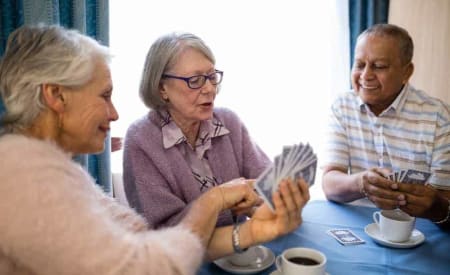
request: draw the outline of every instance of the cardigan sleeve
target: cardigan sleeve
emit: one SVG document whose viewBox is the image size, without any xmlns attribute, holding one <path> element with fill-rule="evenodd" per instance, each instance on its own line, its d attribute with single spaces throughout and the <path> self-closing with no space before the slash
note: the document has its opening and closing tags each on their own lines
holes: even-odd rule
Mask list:
<svg viewBox="0 0 450 275">
<path fill-rule="evenodd" d="M 156 228 L 164 226 L 172 226 L 178 224 L 190 209 L 190 202 L 194 199 L 188 199 L 184 198 L 178 185 L 183 184 L 183 180 L 188 181 L 191 177 L 190 173 L 187 177 L 179 176 L 185 171 L 189 171 L 188 167 L 177 167 L 177 165 L 188 165 L 183 162 L 179 162 L 175 161 L 175 149 L 164 151 L 161 137 L 155 137 L 157 131 L 145 120 L 129 127 L 125 140 L 123 164 L 124 188 L 130 206 L 136 209 L 136 211 L 143 215 L 151 228 Z M 178 171 L 176 176 L 173 171 Z"/>
<path fill-rule="evenodd" d="M 90 176 L 78 165 L 74 163 L 54 146 L 42 141 L 16 141 L 5 141 L 3 137 L 0 141 L 0 193 L 2 197 L 0 204 L 0 245 L 2 250 L 16 266 L 20 266 L 37 274 L 50 274 L 66 275 L 87 274 L 194 274 L 201 263 L 204 251 L 199 239 L 188 230 L 180 226 L 159 231 L 146 231 L 125 226 L 123 222 L 117 221 L 124 217 L 129 217 L 133 213 L 120 210 L 117 215 L 112 214 L 118 208 L 107 206 L 115 201 L 102 200 L 104 195 L 94 184 Z M 131 218 L 137 223 L 138 218 Z"/>
</svg>

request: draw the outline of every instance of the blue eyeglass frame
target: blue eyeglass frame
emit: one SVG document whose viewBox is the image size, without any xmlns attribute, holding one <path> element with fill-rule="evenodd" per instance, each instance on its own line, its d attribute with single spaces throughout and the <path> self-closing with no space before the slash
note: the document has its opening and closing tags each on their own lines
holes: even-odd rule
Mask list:
<svg viewBox="0 0 450 275">
<path fill-rule="evenodd" d="M 214 77 L 212 76 L 218 74 L 220 75 L 220 81 L 216 83 L 212 83 L 210 84 L 216 85 L 220 84 L 222 82 L 223 78 L 223 74 L 224 72 L 219 70 L 215 70 L 213 73 L 206 75 L 196 75 L 188 77 L 183 77 L 167 74 L 163 74 L 162 77 L 165 78 L 170 78 L 182 80 L 186 82 L 187 86 L 191 89 L 199 89 L 203 87 L 206 83 L 206 80 L 210 80 Z M 205 80 L 201 86 L 195 88 L 191 87 L 189 80 L 196 77 L 204 77 Z"/>
</svg>

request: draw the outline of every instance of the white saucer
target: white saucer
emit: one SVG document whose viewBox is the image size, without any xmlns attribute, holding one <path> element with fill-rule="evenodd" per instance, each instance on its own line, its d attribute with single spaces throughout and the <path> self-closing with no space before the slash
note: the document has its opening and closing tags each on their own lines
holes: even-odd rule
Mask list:
<svg viewBox="0 0 450 275">
<path fill-rule="evenodd" d="M 376 223 L 368 224 L 365 228 L 365 232 L 376 242 L 382 245 L 395 248 L 411 248 L 416 246 L 424 242 L 425 238 L 424 234 L 418 230 L 414 229 L 411 235 L 411 237 L 408 241 L 399 243 L 397 242 L 393 242 L 383 239 L 383 238 Z"/>
<path fill-rule="evenodd" d="M 270 275 L 283 275 L 280 270 L 278 270 L 278 269 L 270 273 Z M 328 273 L 326 273 L 326 275 L 331 275 Z"/>
<path fill-rule="evenodd" d="M 214 261 L 215 264 L 226 271 L 235 274 L 253 274 L 261 271 L 268 268 L 274 263 L 275 259 L 273 252 L 269 249 L 265 247 L 260 245 L 258 251 L 258 261 L 250 265 L 246 266 L 240 266 L 234 265 L 227 260 L 227 257 L 221 258 Z"/>
</svg>

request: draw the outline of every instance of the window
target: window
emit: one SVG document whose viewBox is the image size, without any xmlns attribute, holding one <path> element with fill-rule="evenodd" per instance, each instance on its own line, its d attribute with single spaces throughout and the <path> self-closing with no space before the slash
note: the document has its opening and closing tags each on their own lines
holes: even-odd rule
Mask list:
<svg viewBox="0 0 450 275">
<path fill-rule="evenodd" d="M 336 93 L 346 91 L 349 85 L 349 72 L 347 10 L 346 1 L 323 0 L 302 2 L 291 0 L 269 1 L 265 0 L 225 1 L 191 0 L 168 0 L 164 1 L 142 1 L 132 4 L 128 1 L 110 1 L 110 43 L 113 54 L 112 70 L 114 85 L 113 100 L 119 112 L 120 119 L 112 125 L 112 136 L 124 136 L 128 125 L 138 118 L 146 114 L 147 110 L 138 96 L 138 89 L 145 56 L 152 42 L 160 35 L 174 31 L 188 31 L 200 36 L 211 48 L 217 59 L 217 68 L 225 72 L 220 93 L 216 98 L 216 105 L 230 108 L 240 116 L 253 138 L 271 158 L 280 153 L 283 145 L 301 142 L 311 144 L 320 158 L 323 141 L 323 132 L 331 100 Z M 122 171 L 121 152 L 115 152 L 112 157 L 112 172 Z M 320 182 L 321 171 L 318 170 L 316 183 Z"/>
</svg>

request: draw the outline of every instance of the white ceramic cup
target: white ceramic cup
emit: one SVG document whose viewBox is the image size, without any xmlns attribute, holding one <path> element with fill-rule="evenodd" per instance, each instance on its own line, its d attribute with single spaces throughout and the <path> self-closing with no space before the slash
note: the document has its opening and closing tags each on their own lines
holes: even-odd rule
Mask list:
<svg viewBox="0 0 450 275">
<path fill-rule="evenodd" d="M 317 250 L 309 248 L 296 247 L 296 248 L 285 249 L 281 255 L 277 256 L 276 261 L 276 265 L 278 270 L 284 275 L 296 275 L 300 274 L 305 275 L 325 275 L 326 273 L 325 269 L 327 260 L 324 254 Z M 313 260 L 317 263 L 316 264 L 310 265 L 303 264 L 298 262 L 296 263 L 294 262 L 296 258 L 302 262 L 305 262 L 300 258 L 305 258 Z"/>
<path fill-rule="evenodd" d="M 227 260 L 234 265 L 239 266 L 248 266 L 254 264 L 261 253 L 259 251 L 261 248 L 258 246 L 253 246 L 242 252 L 233 254 L 227 257 Z"/>
<path fill-rule="evenodd" d="M 383 238 L 389 241 L 394 242 L 404 242 L 409 240 L 415 225 L 415 218 L 410 216 L 406 213 L 399 209 L 393 210 L 385 210 L 377 211 L 373 213 L 373 219 L 377 225 Z"/>
</svg>

